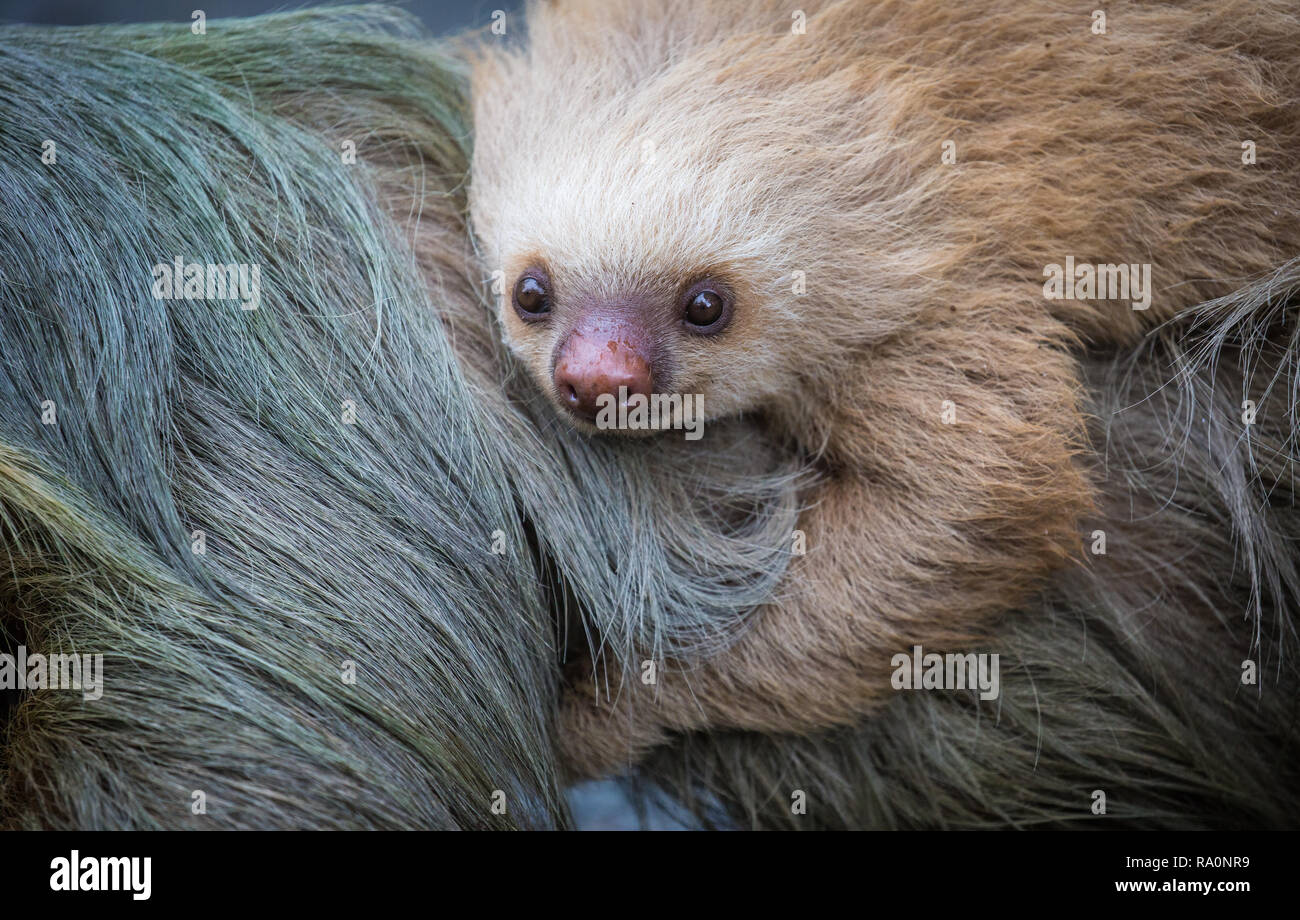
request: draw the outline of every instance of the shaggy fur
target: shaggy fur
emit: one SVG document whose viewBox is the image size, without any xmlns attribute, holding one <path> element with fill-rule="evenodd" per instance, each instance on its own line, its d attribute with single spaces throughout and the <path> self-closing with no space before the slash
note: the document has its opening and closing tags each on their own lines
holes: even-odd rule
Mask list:
<svg viewBox="0 0 1300 920">
<path fill-rule="evenodd" d="M 180 26 L 0 30 L 0 341 L 0 561 L 4 651 L 105 653 L 107 691 L 99 702 L 58 690 L 23 695 L 0 750 L 0 809 L 8 823 L 29 827 L 549 827 L 567 823 L 547 731 L 557 682 L 554 622 L 579 604 L 650 647 L 699 648 L 769 594 L 785 567 L 784 539 L 796 517 L 793 465 L 743 433 L 710 458 L 570 440 L 519 389 L 492 333 L 464 226 L 464 129 L 455 77 L 407 16 L 379 7 L 210 23 L 202 39 Z M 260 310 L 244 314 L 236 304 L 153 300 L 151 265 L 174 258 L 260 263 L 264 287 Z M 40 162 L 43 139 L 57 139 L 57 163 Z M 189 813 L 194 790 L 207 793 L 207 815 Z M 357 425 L 342 425 L 343 399 L 356 402 Z M 45 399 L 57 407 L 58 425 L 40 424 Z M 357 164 L 342 163 L 341 143 L 357 142 Z M 191 553 L 192 531 L 206 532 L 206 554 Z M 357 684 L 342 682 L 343 662 L 357 662 Z M 504 815 L 490 810 L 496 789 L 506 792 Z"/>
<path fill-rule="evenodd" d="M 31 828 L 553 827 L 567 820 L 551 759 L 547 721 L 554 688 L 549 612 L 528 555 L 489 553 L 494 529 L 514 548 L 526 543 L 491 427 L 456 368 L 432 304 L 363 173 L 292 116 L 312 99 L 346 96 L 352 116 L 379 131 L 398 122 L 424 156 L 429 211 L 453 215 L 463 164 L 458 94 L 439 59 L 415 44 L 407 21 L 376 10 L 212 24 L 202 39 L 181 26 L 77 30 L 0 30 L 0 337 L 0 603 L 8 650 L 105 654 L 105 696 L 96 702 L 56 689 L 24 694 L 5 737 L 0 805 L 6 824 Z M 234 303 L 154 300 L 150 267 L 179 255 L 188 260 L 260 263 L 264 290 L 256 313 Z M 42 140 L 57 141 L 57 163 L 41 163 Z M 57 425 L 41 424 L 42 401 L 56 404 Z M 357 424 L 342 423 L 343 400 L 356 402 Z M 193 791 L 206 794 L 206 814 L 192 814 Z M 205 531 L 206 553 L 191 552 L 194 530 Z M 505 813 L 492 810 L 494 790 L 504 791 Z M 355 662 L 356 683 L 343 680 L 345 662 Z"/>
<path fill-rule="evenodd" d="M 509 344 L 544 389 L 578 302 L 637 298 L 672 309 L 678 290 L 706 273 L 736 291 L 736 317 L 719 337 L 675 336 L 655 374 L 657 390 L 701 394 L 710 420 L 756 414 L 774 440 L 817 462 L 821 474 L 799 523 L 810 550 L 794 562 L 776 603 L 760 610 L 725 653 L 668 662 L 657 684 L 622 677 L 629 660 L 601 661 L 616 693 L 582 680 L 565 697 L 560 734 L 573 773 L 589 776 L 628 764 L 676 732 L 739 729 L 800 734 L 852 724 L 890 699 L 891 656 L 918 644 L 935 652 L 986 644 L 998 617 L 1036 602 L 1039 592 L 1082 566 L 1082 536 L 1123 526 L 1091 451 L 1101 447 L 1086 427 L 1089 349 L 1132 346 L 1143 331 L 1300 253 L 1298 17 L 1289 3 L 1141 3 L 1115 11 L 1103 35 L 1075 8 L 1050 0 L 942 4 L 845 0 L 808 6 L 806 34 L 794 33 L 788 8 L 769 2 L 620 2 L 532 4 L 524 45 L 486 44 L 476 61 L 471 205 L 486 256 L 511 285 L 528 265 L 543 264 L 554 286 L 554 307 L 547 323 L 522 323 L 503 300 L 499 311 Z M 1150 263 L 1154 294 L 1145 312 L 1117 300 L 1045 300 L 1044 267 L 1070 256 L 1082 263 Z M 1242 164 L 1242 141 L 1256 143 L 1258 163 Z M 956 163 L 942 159 L 944 142 L 955 142 Z"/>
<path fill-rule="evenodd" d="M 608 694 L 641 658 L 716 659 L 784 579 L 799 502 L 810 500 L 801 457 L 770 419 L 710 420 L 704 442 L 586 438 L 560 424 L 485 299 L 494 266 L 475 261 L 464 219 L 466 138 L 454 73 L 405 15 L 371 7 L 218 22 L 197 42 L 184 25 L 70 30 L 0 28 L 0 613 L 5 649 L 106 654 L 104 699 L 48 690 L 19 697 L 0 746 L 0 822 L 17 827 L 567 827 L 554 729 L 564 659 L 594 660 Z M 986 704 L 962 693 L 905 693 L 847 726 L 776 733 L 715 728 L 675 734 L 637 767 L 628 784 L 639 804 L 662 795 L 707 824 L 762 827 L 1295 826 L 1300 819 L 1297 735 L 1296 411 L 1300 266 L 1293 264 L 1136 339 L 1138 324 L 1072 346 L 1080 437 L 1069 464 L 1095 506 L 1071 532 L 1108 531 L 1107 556 L 1077 551 L 970 647 L 1002 654 L 1002 698 Z M 261 309 L 151 298 L 149 266 L 174 256 L 259 260 L 265 272 Z M 660 41 L 685 50 L 755 26 L 745 5 L 686 14 L 668 35 L 653 17 L 602 35 L 618 68 L 650 67 Z M 1267 217 L 1223 194 L 1187 230 L 1231 213 L 1210 260 L 1284 245 L 1284 236 L 1229 234 Z M 975 321 L 910 371 L 928 377 L 989 350 Z M 915 416 L 900 414 L 882 447 L 904 454 L 938 408 L 926 401 Z M 769 696 L 801 698 L 821 661 L 772 676 Z M 857 257 L 844 252 L 802 253 L 811 298 L 828 294 L 816 273 Z M 1243 35 L 1276 36 L 1286 17 L 1237 9 Z M 959 133 L 957 171 L 997 174 L 1012 153 L 972 161 Z M 940 456 L 915 459 L 917 476 L 965 482 Z M 934 522 L 918 518 L 889 533 L 915 547 Z M 784 40 L 786 10 L 748 40 Z M 997 352 L 986 385 L 1022 373 Z M 43 139 L 60 139 L 57 167 L 39 162 Z M 1241 684 L 1242 659 L 1259 664 L 1259 686 Z M 57 403 L 59 425 L 40 425 L 41 400 Z M 1230 176 L 1202 170 L 1188 196 Z M 358 425 L 340 424 L 343 398 L 356 400 Z M 357 140 L 357 165 L 339 162 L 344 139 Z M 957 196 L 962 185 L 939 173 L 931 187 Z M 1108 816 L 1092 815 L 1094 789 L 1107 791 Z M 863 569 L 851 587 L 866 592 L 881 574 Z M 340 680 L 342 660 L 358 662 L 356 685 Z M 1256 424 L 1241 423 L 1244 398 L 1259 404 Z M 207 815 L 191 813 L 193 790 L 207 792 Z M 807 793 L 808 814 L 791 814 L 793 791 Z M 207 531 L 207 553 L 190 552 L 196 528 Z M 885 333 L 874 347 L 905 345 L 908 335 Z M 626 6 L 585 11 L 597 25 Z M 1063 208 L 1056 221 L 1105 219 Z M 1256 68 L 1263 91 L 1282 65 Z M 1018 276 L 1037 293 L 1039 263 Z M 506 814 L 490 809 L 496 789 L 506 791 Z M 625 203 L 607 195 L 588 218 Z M 823 187 L 820 158 L 803 179 Z M 1177 116 L 1204 121 L 1198 101 Z M 1086 312 L 1058 317 L 1085 330 Z"/>
<path fill-rule="evenodd" d="M 707 823 L 762 829 L 1068 827 L 1295 829 L 1300 819 L 1300 644 L 1296 640 L 1300 607 L 1297 419 L 1300 370 L 1295 311 L 1300 299 L 1300 263 L 1292 263 L 1253 286 L 1194 310 L 1135 349 L 1097 355 L 1084 362 L 1100 507 L 1082 526 L 1107 530 L 1108 552 L 1062 569 L 1032 603 L 1004 618 L 979 650 L 1001 654 L 1001 697 L 984 703 L 971 693 L 902 693 L 874 717 L 849 728 L 801 734 L 713 733 L 687 735 L 653 753 L 637 770 L 631 791 L 684 803 Z M 1256 425 L 1241 425 L 1241 399 L 1256 399 L 1261 407 Z M 791 814 L 793 791 L 807 793 L 807 815 Z M 1242 683 L 1245 660 L 1258 665 L 1259 685 Z M 1092 812 L 1096 790 L 1106 793 L 1105 816 Z"/>
</svg>

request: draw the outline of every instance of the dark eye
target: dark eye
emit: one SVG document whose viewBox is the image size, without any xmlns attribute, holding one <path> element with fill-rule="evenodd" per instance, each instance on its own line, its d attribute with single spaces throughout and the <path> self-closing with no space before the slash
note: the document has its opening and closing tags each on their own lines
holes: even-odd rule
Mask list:
<svg viewBox="0 0 1300 920">
<path fill-rule="evenodd" d="M 721 331 L 727 318 L 728 300 L 724 293 L 712 287 L 706 286 L 698 286 L 688 291 L 684 315 L 685 324 L 689 330 L 701 334 L 713 334 Z"/>
<path fill-rule="evenodd" d="M 531 274 L 526 274 L 517 281 L 513 294 L 513 301 L 517 312 L 522 319 L 533 322 L 542 320 L 549 314 L 551 309 L 549 293 L 543 280 Z"/>
</svg>

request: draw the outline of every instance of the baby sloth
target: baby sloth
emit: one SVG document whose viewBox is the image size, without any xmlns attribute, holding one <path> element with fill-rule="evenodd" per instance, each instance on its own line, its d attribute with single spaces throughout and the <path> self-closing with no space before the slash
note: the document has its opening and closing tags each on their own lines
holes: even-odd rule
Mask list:
<svg viewBox="0 0 1300 920">
<path fill-rule="evenodd" d="M 560 742 L 575 776 L 623 768 L 673 733 L 709 728 L 801 733 L 856 721 L 888 700 L 894 654 L 966 649 L 1082 552 L 1081 517 L 1093 507 L 1078 362 L 1086 350 L 1132 345 L 1145 330 L 1298 254 L 1300 22 L 1287 2 L 1128 3 L 1108 19 L 1048 0 L 941 3 L 864 0 L 789 5 L 756 0 L 564 0 L 527 8 L 527 41 L 488 40 L 475 62 L 471 217 L 489 263 L 506 276 L 499 318 L 508 344 L 569 423 L 594 433 L 601 404 L 648 394 L 700 395 L 706 420 L 747 413 L 821 470 L 800 522 L 808 553 L 794 557 L 782 589 L 728 649 L 702 661 L 667 663 L 652 686 L 631 675 L 570 687 L 560 716 Z"/>
</svg>

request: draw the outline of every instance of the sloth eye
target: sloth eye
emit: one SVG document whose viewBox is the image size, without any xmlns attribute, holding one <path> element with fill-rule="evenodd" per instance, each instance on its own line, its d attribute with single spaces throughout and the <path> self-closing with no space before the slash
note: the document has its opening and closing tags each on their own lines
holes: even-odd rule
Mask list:
<svg viewBox="0 0 1300 920">
<path fill-rule="evenodd" d="M 689 330 L 698 334 L 714 334 L 721 331 L 725 324 L 728 302 L 724 294 L 711 287 L 695 287 L 687 294 L 684 318 L 686 325 Z"/>
<path fill-rule="evenodd" d="M 517 314 L 526 321 L 533 322 L 542 320 L 550 313 L 551 307 L 549 294 L 543 280 L 531 274 L 526 274 L 517 281 L 513 293 L 513 301 Z"/>
</svg>

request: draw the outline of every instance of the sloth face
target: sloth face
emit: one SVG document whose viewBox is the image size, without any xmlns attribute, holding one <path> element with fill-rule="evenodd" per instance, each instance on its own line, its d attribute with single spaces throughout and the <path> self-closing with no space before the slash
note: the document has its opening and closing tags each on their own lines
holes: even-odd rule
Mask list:
<svg viewBox="0 0 1300 920">
<path fill-rule="evenodd" d="M 728 348 L 725 336 L 737 309 L 735 287 L 716 271 L 703 271 L 683 280 L 666 278 L 610 291 L 592 290 L 590 285 L 564 284 L 565 272 L 553 273 L 545 261 L 535 258 L 515 277 L 505 309 L 508 339 L 516 352 L 524 357 L 537 383 L 576 427 L 592 431 L 601 405 L 617 404 L 637 395 L 705 395 L 689 387 L 702 387 L 709 378 L 688 365 L 692 359 Z"/>
<path fill-rule="evenodd" d="M 502 337 L 564 419 L 588 431 L 595 401 L 618 392 L 697 396 L 709 421 L 743 413 L 793 418 L 825 403 L 848 371 L 861 366 L 862 350 L 906 331 L 937 301 L 931 288 L 954 261 L 946 235 L 933 226 L 943 210 L 933 206 L 929 179 L 916 180 L 933 138 L 908 141 L 909 91 L 852 55 L 840 62 L 822 43 L 758 32 L 727 37 L 704 29 L 695 41 L 656 41 L 644 33 L 676 18 L 648 3 L 625 21 L 616 16 L 607 29 L 580 28 L 536 10 L 528 30 L 535 49 L 494 47 L 476 61 L 472 79 L 475 135 L 469 194 L 470 216 L 486 269 L 500 278 L 498 311 Z M 604 37 L 621 30 L 649 41 L 645 55 L 613 54 Z M 583 15 L 600 16 L 606 5 L 594 4 Z"/>
</svg>

